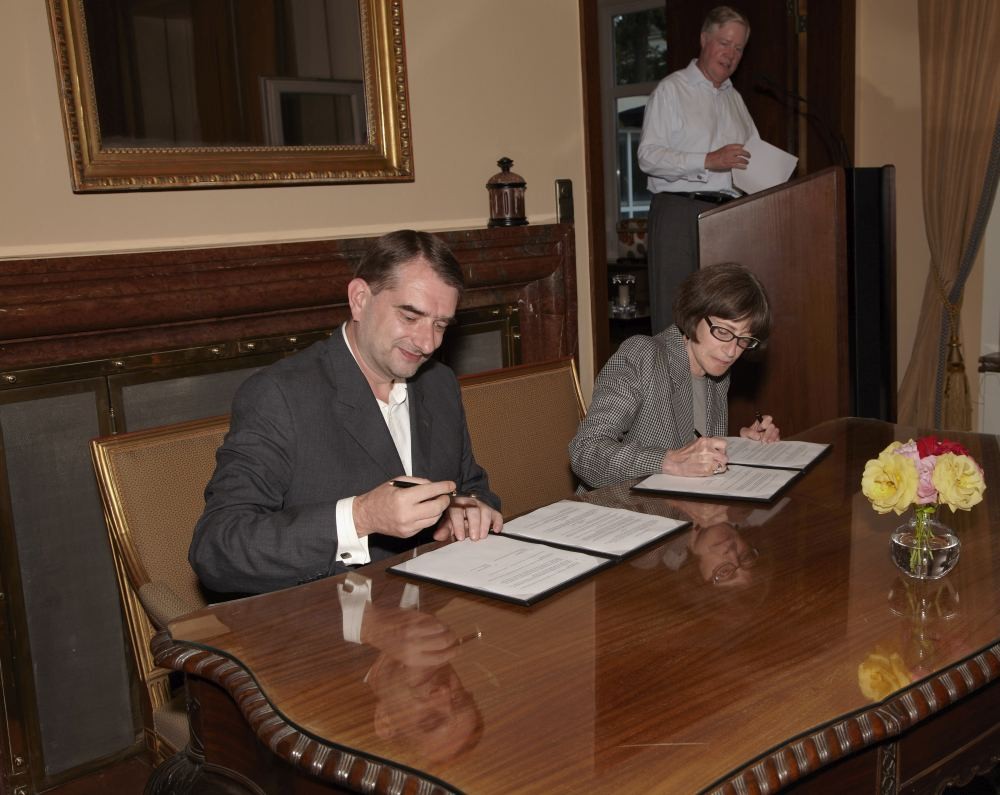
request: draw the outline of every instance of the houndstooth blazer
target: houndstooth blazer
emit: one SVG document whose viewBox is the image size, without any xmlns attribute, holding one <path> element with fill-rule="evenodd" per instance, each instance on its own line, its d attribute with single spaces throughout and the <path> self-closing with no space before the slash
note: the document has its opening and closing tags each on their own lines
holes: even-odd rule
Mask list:
<svg viewBox="0 0 1000 795">
<path fill-rule="evenodd" d="M 675 324 L 654 336 L 637 335 L 626 340 L 608 361 L 597 378 L 590 407 L 569 447 L 572 469 L 585 485 L 594 488 L 660 472 L 666 451 L 680 448 L 695 440 L 690 363 L 682 334 Z M 727 398 L 730 377 L 728 372 L 720 378 L 708 377 L 706 393 L 707 433 L 713 436 L 726 436 L 728 421 Z"/>
</svg>

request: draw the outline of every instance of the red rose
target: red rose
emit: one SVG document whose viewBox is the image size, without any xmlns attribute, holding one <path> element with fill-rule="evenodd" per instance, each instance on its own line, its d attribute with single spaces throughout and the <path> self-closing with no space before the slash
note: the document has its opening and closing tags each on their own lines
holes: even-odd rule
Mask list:
<svg viewBox="0 0 1000 795">
<path fill-rule="evenodd" d="M 916 440 L 917 450 L 921 458 L 929 456 L 938 456 L 947 453 L 952 453 L 958 455 L 969 455 L 968 450 L 959 443 L 948 440 L 938 440 L 935 436 L 931 435 Z"/>
<path fill-rule="evenodd" d="M 963 446 L 957 442 L 946 440 L 942 440 L 938 442 L 938 449 L 935 455 L 941 455 L 947 453 L 951 453 L 958 455 L 968 456 L 969 454 L 968 450 Z"/>
</svg>

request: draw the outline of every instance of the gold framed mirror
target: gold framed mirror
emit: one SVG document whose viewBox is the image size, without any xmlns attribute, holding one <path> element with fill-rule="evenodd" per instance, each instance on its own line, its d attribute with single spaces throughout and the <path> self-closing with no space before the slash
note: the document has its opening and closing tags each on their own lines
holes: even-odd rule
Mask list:
<svg viewBox="0 0 1000 795">
<path fill-rule="evenodd" d="M 401 0 L 47 0 L 74 192 L 339 183 L 413 181 L 413 172 Z"/>
</svg>

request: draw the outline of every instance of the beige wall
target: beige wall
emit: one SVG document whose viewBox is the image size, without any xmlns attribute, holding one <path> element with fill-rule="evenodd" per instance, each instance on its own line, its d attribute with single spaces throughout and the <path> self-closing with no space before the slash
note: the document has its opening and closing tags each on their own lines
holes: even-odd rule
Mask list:
<svg viewBox="0 0 1000 795">
<path fill-rule="evenodd" d="M 901 382 L 910 358 L 930 258 L 923 215 L 922 185 L 920 69 L 917 0 L 857 0 L 856 111 L 857 165 L 867 166 L 895 163 L 897 175 L 897 295 L 898 375 Z M 1000 433 L 1000 428 L 982 428 L 979 416 L 982 409 L 977 360 L 983 352 L 980 329 L 984 312 L 996 312 L 996 300 L 984 295 L 984 281 L 995 281 L 1000 265 L 1000 252 L 987 246 L 981 254 L 966 285 L 962 319 L 962 340 L 973 403 L 973 427 Z M 993 225 L 1000 223 L 995 211 Z"/>
<path fill-rule="evenodd" d="M 71 190 L 49 29 L 44 1 L 3 3 L 0 20 L 0 104 L 6 110 L 0 130 L 0 258 L 353 236 L 409 227 L 432 230 L 484 226 L 489 214 L 485 182 L 497 171 L 496 160 L 504 154 L 515 160 L 514 170 L 527 180 L 526 206 L 530 223 L 555 222 L 555 178 L 571 178 L 577 203 L 577 258 L 584 275 L 587 267 L 582 101 L 577 0 L 405 0 L 404 13 L 416 181 L 409 184 L 203 190 L 76 195 Z M 584 377 L 590 380 L 589 285 L 581 277 L 579 298 Z"/>
<path fill-rule="evenodd" d="M 919 51 L 916 0 L 857 0 L 856 104 L 856 162 L 860 167 L 894 164 L 896 168 L 897 235 L 897 357 L 900 382 L 910 357 L 919 309 L 929 265 L 929 255 L 923 218 L 922 191 Z"/>
</svg>

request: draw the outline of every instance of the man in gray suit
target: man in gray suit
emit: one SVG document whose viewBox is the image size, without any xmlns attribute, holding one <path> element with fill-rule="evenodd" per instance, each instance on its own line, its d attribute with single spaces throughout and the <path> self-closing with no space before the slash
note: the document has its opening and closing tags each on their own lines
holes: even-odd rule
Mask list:
<svg viewBox="0 0 1000 795">
<path fill-rule="evenodd" d="M 195 529 L 189 553 L 189 561 L 206 588 L 219 593 L 262 593 L 318 579 L 402 551 L 430 538 L 479 539 L 502 528 L 498 497 L 490 491 L 487 476 L 474 460 L 456 378 L 450 369 L 431 358 L 454 316 L 463 286 L 460 266 L 443 241 L 426 233 L 403 230 L 380 237 L 361 260 L 347 293 L 352 318 L 327 340 L 250 376 L 234 398 L 230 431 L 217 454 L 217 468 L 206 490 L 206 508 Z"/>
</svg>

